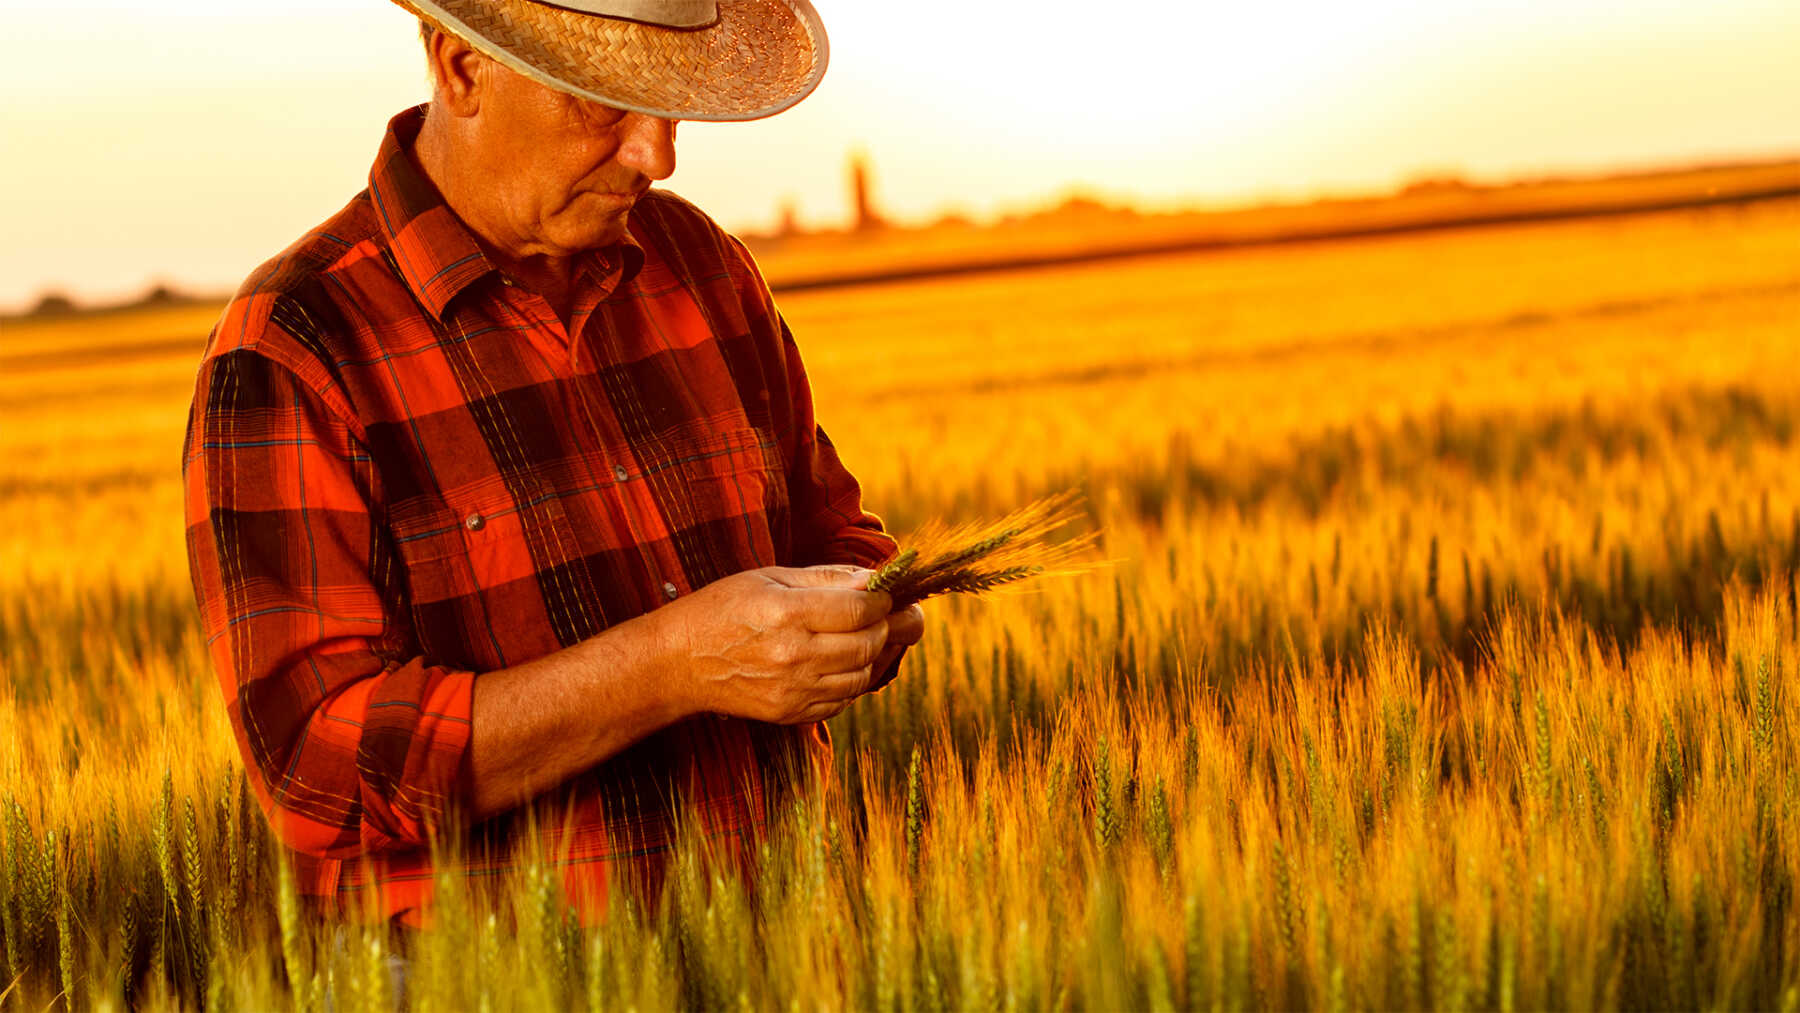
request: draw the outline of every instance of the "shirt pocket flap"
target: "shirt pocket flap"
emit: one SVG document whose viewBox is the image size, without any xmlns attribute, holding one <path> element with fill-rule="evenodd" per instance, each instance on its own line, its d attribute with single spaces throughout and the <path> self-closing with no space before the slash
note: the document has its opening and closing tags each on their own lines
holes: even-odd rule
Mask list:
<svg viewBox="0 0 1800 1013">
<path fill-rule="evenodd" d="M 473 595 L 506 582 L 533 575 L 532 538 L 555 528 L 562 515 L 560 500 L 543 485 L 529 479 L 521 484 L 517 497 L 504 483 L 496 482 L 435 497 L 422 497 L 390 511 L 390 528 L 405 566 L 414 603 L 442 601 L 456 596 Z"/>
<path fill-rule="evenodd" d="M 715 428 L 702 425 L 689 425 L 666 430 L 659 441 L 664 452 L 646 471 L 652 480 L 671 489 L 673 498 L 686 501 L 690 521 L 701 523 L 761 514 L 785 500 L 785 487 L 777 446 L 771 436 L 751 426 Z"/>
</svg>

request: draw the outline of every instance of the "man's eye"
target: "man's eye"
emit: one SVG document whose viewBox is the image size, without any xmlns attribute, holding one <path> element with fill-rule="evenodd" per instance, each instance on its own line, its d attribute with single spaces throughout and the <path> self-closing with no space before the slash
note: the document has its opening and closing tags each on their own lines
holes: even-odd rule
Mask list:
<svg viewBox="0 0 1800 1013">
<path fill-rule="evenodd" d="M 604 127 L 614 125 L 624 117 L 625 111 L 594 102 L 581 99 L 566 93 L 559 93 L 558 97 L 562 100 L 566 112 L 572 120 L 585 128 Z"/>
<path fill-rule="evenodd" d="M 578 108 L 577 113 L 584 122 L 593 126 L 610 126 L 619 122 L 625 115 L 625 111 L 592 103 L 582 103 Z"/>
</svg>

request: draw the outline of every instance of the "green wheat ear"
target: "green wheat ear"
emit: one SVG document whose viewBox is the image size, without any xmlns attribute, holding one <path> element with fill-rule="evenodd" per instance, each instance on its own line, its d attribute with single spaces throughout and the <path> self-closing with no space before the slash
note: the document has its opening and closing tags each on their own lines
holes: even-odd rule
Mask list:
<svg viewBox="0 0 1800 1013">
<path fill-rule="evenodd" d="M 897 554 L 879 568 L 868 583 L 868 591 L 879 592 L 891 590 L 906 573 L 918 558 L 917 549 L 906 549 Z"/>
</svg>

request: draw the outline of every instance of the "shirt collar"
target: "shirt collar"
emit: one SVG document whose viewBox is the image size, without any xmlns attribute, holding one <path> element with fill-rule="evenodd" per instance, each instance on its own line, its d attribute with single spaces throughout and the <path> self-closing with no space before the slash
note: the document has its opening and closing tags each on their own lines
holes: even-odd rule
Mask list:
<svg viewBox="0 0 1800 1013">
<path fill-rule="evenodd" d="M 424 120 L 425 104 L 400 112 L 390 122 L 369 177 L 371 200 L 392 260 L 405 283 L 424 308 L 440 321 L 452 300 L 471 284 L 498 271 L 474 236 L 411 157 L 410 151 Z M 628 233 L 617 245 L 584 253 L 581 266 L 591 280 L 598 282 L 614 277 L 620 286 L 632 279 L 643 264 L 644 253 L 637 240 Z"/>
</svg>

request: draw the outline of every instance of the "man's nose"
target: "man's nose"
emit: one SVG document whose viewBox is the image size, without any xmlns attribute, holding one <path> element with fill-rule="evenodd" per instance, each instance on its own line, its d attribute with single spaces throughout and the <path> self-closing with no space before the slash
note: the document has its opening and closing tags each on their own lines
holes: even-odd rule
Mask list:
<svg viewBox="0 0 1800 1013">
<path fill-rule="evenodd" d="M 622 127 L 620 147 L 616 157 L 618 161 L 654 181 L 664 180 L 672 174 L 675 168 L 674 141 L 677 121 L 629 112 Z"/>
</svg>

